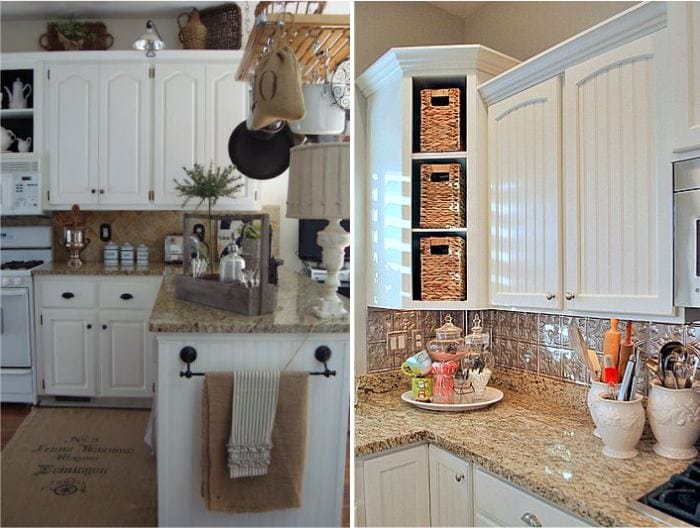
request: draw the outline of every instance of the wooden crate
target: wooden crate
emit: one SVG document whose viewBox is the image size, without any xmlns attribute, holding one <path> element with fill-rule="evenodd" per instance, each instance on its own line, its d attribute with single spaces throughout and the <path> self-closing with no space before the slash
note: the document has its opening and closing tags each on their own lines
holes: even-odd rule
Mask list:
<svg viewBox="0 0 700 528">
<path fill-rule="evenodd" d="M 452 228 L 465 227 L 464 193 L 465 189 L 461 163 L 434 164 L 426 163 L 420 166 L 420 204 L 419 227 L 424 228 Z"/>
<path fill-rule="evenodd" d="M 274 312 L 277 301 L 277 287 L 271 284 L 263 284 L 258 287 L 246 287 L 240 284 L 219 282 L 218 275 L 212 275 L 198 279 L 185 275 L 177 275 L 175 279 L 175 296 L 179 299 L 246 315 L 262 315 Z"/>
<path fill-rule="evenodd" d="M 455 152 L 463 150 L 460 118 L 461 104 L 461 88 L 445 88 L 443 89 L 424 89 L 420 91 L 421 104 L 420 113 L 420 152 Z"/>
<path fill-rule="evenodd" d="M 420 239 L 420 300 L 459 301 L 466 299 L 465 290 L 466 279 L 465 260 L 465 240 L 458 236 L 427 236 Z"/>
</svg>

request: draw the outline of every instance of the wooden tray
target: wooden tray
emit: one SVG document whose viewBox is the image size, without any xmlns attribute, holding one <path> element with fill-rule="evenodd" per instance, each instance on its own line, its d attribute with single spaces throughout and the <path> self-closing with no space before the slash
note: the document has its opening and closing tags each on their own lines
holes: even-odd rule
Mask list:
<svg viewBox="0 0 700 528">
<path fill-rule="evenodd" d="M 248 288 L 238 283 L 223 283 L 218 280 L 218 275 L 213 275 L 208 278 L 196 279 L 186 275 L 178 275 L 175 279 L 175 297 L 179 299 L 200 304 L 247 315 L 262 315 L 274 312 L 277 301 L 277 286 L 270 284 L 265 284 L 258 287 Z"/>
</svg>

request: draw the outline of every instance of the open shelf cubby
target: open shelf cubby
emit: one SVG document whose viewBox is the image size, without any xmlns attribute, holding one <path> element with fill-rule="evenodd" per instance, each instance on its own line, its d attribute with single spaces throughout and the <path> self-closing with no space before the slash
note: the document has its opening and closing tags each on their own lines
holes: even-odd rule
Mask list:
<svg viewBox="0 0 700 528">
<path fill-rule="evenodd" d="M 3 93 L 2 102 L 2 107 L 0 110 L 0 125 L 13 133 L 19 138 L 24 140 L 30 137 L 34 143 L 34 69 L 2 69 L 0 72 L 0 89 Z M 15 109 L 9 109 L 9 98 L 5 88 L 12 93 L 12 85 L 18 78 L 24 85 L 29 84 L 32 88 L 31 92 L 27 98 L 27 108 Z M 13 142 L 9 150 L 5 154 L 18 153 L 17 142 Z M 34 152 L 34 144 L 30 146 L 29 152 Z"/>
<path fill-rule="evenodd" d="M 460 110 L 459 114 L 462 149 L 466 151 L 466 77 L 462 76 L 431 76 L 429 77 L 413 77 L 412 81 L 412 152 L 415 154 L 433 154 L 430 152 L 422 152 L 420 146 L 421 116 L 421 90 L 428 89 L 434 89 L 457 88 L 460 90 Z"/>
</svg>

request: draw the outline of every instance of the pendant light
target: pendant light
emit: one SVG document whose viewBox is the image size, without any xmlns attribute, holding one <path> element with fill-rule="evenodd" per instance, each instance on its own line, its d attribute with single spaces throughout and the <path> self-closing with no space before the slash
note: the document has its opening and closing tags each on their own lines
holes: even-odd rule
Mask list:
<svg viewBox="0 0 700 528">
<path fill-rule="evenodd" d="M 148 20 L 146 24 L 146 30 L 133 44 L 133 48 L 138 50 L 145 51 L 147 57 L 155 57 L 155 52 L 165 48 L 165 44 L 157 30 L 152 20 Z"/>
</svg>

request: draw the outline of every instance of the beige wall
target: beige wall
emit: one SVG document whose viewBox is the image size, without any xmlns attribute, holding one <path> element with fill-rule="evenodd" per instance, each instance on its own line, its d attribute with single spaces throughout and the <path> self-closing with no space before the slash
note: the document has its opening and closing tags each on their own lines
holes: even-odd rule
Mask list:
<svg viewBox="0 0 700 528">
<path fill-rule="evenodd" d="M 354 5 L 355 11 L 354 25 L 353 56 L 356 74 L 361 73 L 387 50 L 393 47 L 450 44 L 459 44 L 464 42 L 464 25 L 463 20 L 424 2 L 368 2 L 356 1 Z"/>
<path fill-rule="evenodd" d="M 464 42 L 482 44 L 518 59 L 525 60 L 602 21 L 634 5 L 637 2 L 489 2 L 465 20 Z"/>
</svg>

